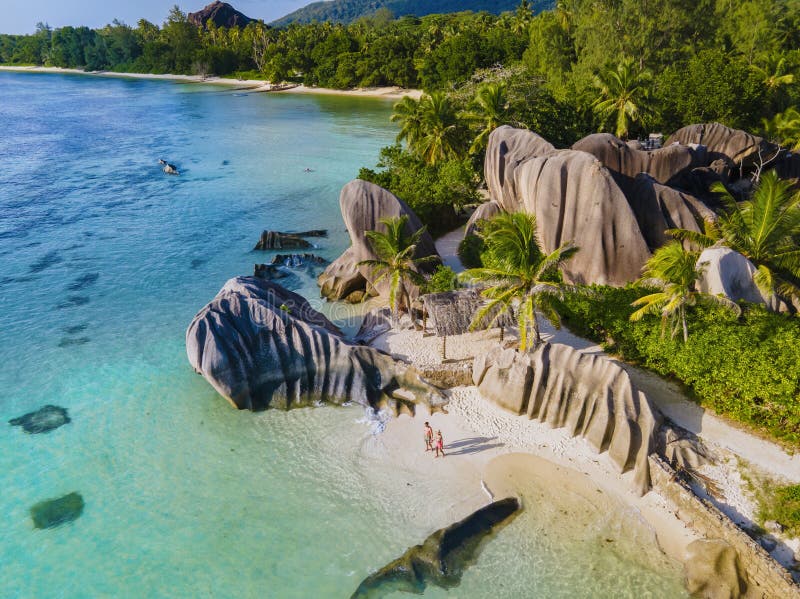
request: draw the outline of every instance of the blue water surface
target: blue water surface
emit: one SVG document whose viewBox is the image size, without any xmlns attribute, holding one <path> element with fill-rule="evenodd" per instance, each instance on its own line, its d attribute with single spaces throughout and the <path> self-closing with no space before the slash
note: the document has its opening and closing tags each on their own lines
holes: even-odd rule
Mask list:
<svg viewBox="0 0 800 599">
<path fill-rule="evenodd" d="M 349 244 L 338 208 L 338 190 L 394 138 L 389 102 L 373 99 L 249 93 L 226 88 L 143 80 L 0 72 L 0 485 L 0 595 L 8 597 L 347 597 L 364 577 L 431 533 L 439 502 L 428 502 L 396 470 L 389 470 L 358 409 L 323 408 L 255 414 L 235 412 L 188 366 L 183 333 L 194 315 L 231 276 L 252 273 L 253 264 L 270 256 L 251 251 L 262 230 L 330 229 L 314 251 L 330 260 Z M 527 531 L 553 525 L 521 519 L 506 529 L 461 586 L 449 592 L 431 589 L 430 596 L 470 597 L 577 596 L 672 597 L 683 593 L 674 567 L 605 552 L 588 582 L 581 559 L 561 559 L 585 543 L 551 547 Z M 29 511 L 34 503 L 80 492 L 86 504 L 79 519 L 53 529 L 35 529 Z M 67 408 L 72 422 L 47 434 L 30 435 L 6 422 L 49 403 Z M 288 284 L 313 299 L 318 295 L 312 276 L 299 276 Z M 180 177 L 162 174 L 157 159 L 176 163 Z M 605 531 L 597 530 L 574 537 L 598 539 Z"/>
</svg>

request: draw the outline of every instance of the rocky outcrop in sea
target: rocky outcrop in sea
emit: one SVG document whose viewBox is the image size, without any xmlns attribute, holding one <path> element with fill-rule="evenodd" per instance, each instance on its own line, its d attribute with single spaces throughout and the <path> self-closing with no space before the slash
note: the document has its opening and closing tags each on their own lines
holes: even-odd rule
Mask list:
<svg viewBox="0 0 800 599">
<path fill-rule="evenodd" d="M 213 300 L 196 315 L 186 333 L 187 355 L 193 368 L 236 408 L 255 410 L 312 406 L 320 402 L 339 404 L 351 402 L 374 408 L 388 407 L 397 412 L 414 412 L 415 403 L 423 403 L 436 411 L 445 401 L 438 390 L 419 377 L 416 372 L 375 349 L 353 344 L 345 340 L 340 330 L 303 298 L 273 282 L 252 277 L 238 277 L 228 281 Z"/>
</svg>

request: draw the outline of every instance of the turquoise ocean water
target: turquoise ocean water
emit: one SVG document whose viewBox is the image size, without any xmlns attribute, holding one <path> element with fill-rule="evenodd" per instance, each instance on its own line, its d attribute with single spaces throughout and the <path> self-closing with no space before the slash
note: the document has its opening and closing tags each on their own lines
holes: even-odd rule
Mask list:
<svg viewBox="0 0 800 599">
<path fill-rule="evenodd" d="M 262 230 L 330 229 L 315 252 L 332 259 L 349 243 L 338 210 L 338 192 L 394 136 L 389 103 L 372 99 L 256 94 L 207 86 L 77 76 L 0 73 L 0 510 L 0 596 L 15 597 L 347 597 L 364 577 L 437 528 L 412 516 L 419 499 L 382 460 L 381 445 L 356 408 L 250 414 L 233 411 L 187 364 L 183 332 L 193 316 L 231 276 L 248 273 L 264 256 L 250 251 Z M 614 514 L 592 526 L 568 531 L 554 509 L 528 510 L 500 533 L 455 590 L 430 590 L 430 597 L 674 597 L 683 595 L 678 568 L 656 554 L 652 539 L 631 525 L 630 514 Z M 33 504 L 74 491 L 82 493 L 86 506 L 80 519 L 55 529 L 35 530 L 28 510 Z M 47 434 L 29 435 L 5 422 L 48 403 L 68 408 L 72 422 Z M 598 540 L 612 530 L 626 540 L 617 551 L 598 550 Z M 298 275 L 287 284 L 312 298 L 317 294 L 312 278 Z M 176 163 L 183 174 L 172 178 L 160 172 L 158 157 Z"/>
</svg>

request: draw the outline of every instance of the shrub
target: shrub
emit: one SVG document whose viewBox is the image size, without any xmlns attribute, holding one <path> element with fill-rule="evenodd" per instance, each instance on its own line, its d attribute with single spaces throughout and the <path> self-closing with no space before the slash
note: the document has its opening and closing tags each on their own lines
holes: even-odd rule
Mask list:
<svg viewBox="0 0 800 599">
<path fill-rule="evenodd" d="M 457 275 L 449 266 L 440 265 L 431 276 L 425 284 L 424 289 L 424 293 L 437 293 L 451 291 L 457 288 Z"/>
<path fill-rule="evenodd" d="M 378 171 L 362 168 L 358 176 L 362 179 L 372 182 L 392 192 L 407 203 L 434 236 L 447 232 L 458 226 L 459 220 L 456 209 L 467 204 L 478 201 L 477 185 L 478 177 L 469 160 L 450 160 L 433 165 L 429 165 L 419 158 L 405 151 L 399 146 L 383 148 L 378 166 L 385 170 Z"/>
<path fill-rule="evenodd" d="M 596 287 L 594 297 L 567 297 L 558 310 L 565 322 L 576 333 L 602 343 L 606 349 L 664 376 L 673 377 L 688 387 L 699 403 L 723 415 L 766 431 L 776 438 L 797 445 L 800 441 L 800 318 L 771 313 L 761 306 L 747 305 L 741 320 L 718 308 L 697 308 L 690 313 L 688 342 L 662 334 L 661 320 L 655 316 L 635 323 L 628 321 L 633 309 L 629 304 L 646 292 L 633 287 L 620 288 Z"/>
<path fill-rule="evenodd" d="M 773 488 L 768 497 L 762 500 L 759 511 L 759 518 L 762 522 L 772 520 L 782 525 L 787 533 L 794 535 L 800 534 L 800 484 Z"/>
</svg>

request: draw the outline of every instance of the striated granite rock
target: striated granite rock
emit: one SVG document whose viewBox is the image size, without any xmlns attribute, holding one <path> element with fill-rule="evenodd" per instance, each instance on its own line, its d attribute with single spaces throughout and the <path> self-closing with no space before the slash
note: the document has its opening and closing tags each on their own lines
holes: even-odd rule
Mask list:
<svg viewBox="0 0 800 599">
<path fill-rule="evenodd" d="M 424 402 L 436 411 L 444 402 L 441 393 L 419 377 L 415 371 L 395 362 L 389 356 L 369 347 L 354 345 L 344 340 L 339 330 L 324 316 L 312 308 L 304 298 L 274 283 L 252 277 L 238 277 L 228 281 L 215 298 L 196 315 L 186 333 L 187 354 L 192 367 L 235 407 L 242 409 L 290 408 L 313 405 L 321 401 L 339 404 L 350 402 L 373 407 L 389 406 L 397 412 L 406 411 L 413 413 L 415 403 Z"/>
<path fill-rule="evenodd" d="M 707 150 L 707 160 L 710 164 L 714 161 L 721 159 L 730 161 L 737 166 L 741 164 L 746 168 L 758 162 L 760 153 L 762 158 L 766 160 L 774 155 L 777 148 L 762 138 L 743 131 L 729 128 L 719 123 L 689 125 L 677 131 L 666 140 L 665 147 L 677 143 L 685 146 L 694 144 L 705 146 Z"/>
<path fill-rule="evenodd" d="M 515 212 L 520 209 L 521 203 L 516 185 L 515 174 L 517 167 L 529 159 L 556 151 L 555 147 L 539 135 L 529 130 L 516 129 L 506 125 L 497 128 L 490 134 L 486 152 L 484 171 L 485 178 L 491 199 L 507 212 Z"/>
<path fill-rule="evenodd" d="M 599 452 L 608 451 L 610 457 L 622 472 L 634 470 L 634 487 L 643 495 L 651 488 L 648 454 L 655 450 L 655 433 L 661 421 L 661 414 L 650 405 L 645 395 L 638 390 L 625 371 L 617 364 L 602 356 L 585 354 L 565 345 L 544 343 L 534 353 L 522 354 L 513 349 L 495 348 L 486 354 L 476 357 L 473 366 L 473 382 L 485 398 L 512 412 L 545 422 L 555 428 L 567 428 L 573 436 L 581 435 Z"/>
<path fill-rule="evenodd" d="M 684 566 L 686 576 L 687 590 L 695 597 L 706 599 L 736 599 L 750 597 L 763 596 L 759 593 L 748 593 L 748 579 L 746 571 L 737 552 L 733 546 L 722 540 L 703 540 L 693 541 L 687 548 L 687 555 Z"/>
<path fill-rule="evenodd" d="M 588 153 L 571 150 L 562 150 L 528 160 L 516 168 L 514 178 L 523 210 L 536 216 L 539 238 L 546 253 L 569 241 L 573 242 L 581 249 L 563 268 L 565 279 L 570 283 L 622 285 L 637 279 L 650 253 L 631 207 L 609 172 L 598 160 Z"/>
<path fill-rule="evenodd" d="M 716 215 L 700 200 L 689 194 L 661 184 L 647 174 L 641 173 L 634 180 L 634 191 L 629 199 L 630 204 L 649 248 L 656 249 L 672 239 L 665 234 L 666 229 L 680 228 L 702 233 L 701 223 L 705 220 L 716 220 Z"/>
<path fill-rule="evenodd" d="M 620 187 L 628 198 L 632 198 L 635 190 L 634 179 L 641 173 L 646 173 L 659 183 L 670 186 L 684 186 L 689 184 L 692 169 L 705 166 L 707 162 L 704 149 L 685 145 L 673 145 L 650 151 L 640 150 L 632 147 L 609 133 L 598 133 L 587 136 L 574 144 L 572 149 L 589 153 L 596 157 L 605 167 L 609 169 Z"/>
<path fill-rule="evenodd" d="M 777 311 L 786 308 L 779 299 L 773 296 L 764 296 L 753 281 L 753 276 L 757 270 L 754 264 L 743 255 L 727 247 L 712 247 L 704 250 L 698 259 L 697 266 L 703 271 L 697 283 L 698 290 L 713 295 L 721 295 L 735 301 L 741 300 L 752 303 L 765 304 L 770 310 Z"/>
<path fill-rule="evenodd" d="M 316 230 L 292 233 L 264 230 L 253 250 L 290 249 L 304 249 L 312 247 L 312 244 L 305 239 L 307 237 L 323 237 L 327 235 L 327 231 L 321 230 Z"/>
<path fill-rule="evenodd" d="M 369 244 L 364 232 L 374 230 L 386 230 L 379 221 L 384 218 L 391 218 L 405 215 L 409 217 L 407 226 L 409 234 L 423 227 L 419 219 L 405 203 L 390 192 L 372 183 L 361 180 L 354 180 L 343 188 L 340 195 L 340 206 L 344 221 L 351 240 L 351 245 L 343 254 L 327 267 L 318 279 L 322 296 L 332 300 L 346 299 L 355 292 L 376 292 L 367 282 L 371 275 L 368 267 L 358 266 L 359 261 L 377 259 Z M 415 256 L 419 258 L 430 256 L 438 256 L 432 237 L 425 231 L 420 241 Z M 420 268 L 431 273 L 440 262 L 431 261 Z M 388 284 L 379 286 L 378 293 L 383 293 Z"/>
<path fill-rule="evenodd" d="M 476 228 L 479 222 L 483 220 L 490 220 L 503 212 L 502 207 L 496 202 L 491 200 L 480 205 L 473 213 L 470 217 L 465 227 L 464 237 L 467 237 L 476 233 Z"/>
<path fill-rule="evenodd" d="M 508 522 L 522 508 L 517 498 L 506 498 L 492 503 L 478 510 L 464 519 L 432 534 L 421 544 L 411 548 L 400 557 L 365 579 L 354 593 L 351 599 L 364 599 L 382 597 L 391 592 L 400 591 L 422 594 L 429 583 L 444 588 L 450 588 L 459 584 L 464 570 L 470 564 L 486 537 Z"/>
</svg>

